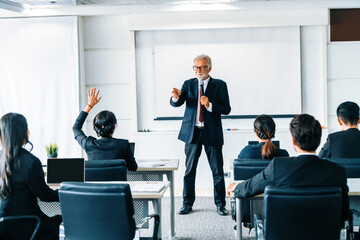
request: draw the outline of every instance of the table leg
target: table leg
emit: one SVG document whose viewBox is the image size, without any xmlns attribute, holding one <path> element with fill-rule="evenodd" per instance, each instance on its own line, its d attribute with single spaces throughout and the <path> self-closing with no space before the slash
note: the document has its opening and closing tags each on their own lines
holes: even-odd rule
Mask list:
<svg viewBox="0 0 360 240">
<path fill-rule="evenodd" d="M 241 208 L 241 204 L 242 202 L 240 198 L 236 198 L 236 229 L 236 239 L 238 240 L 242 240 L 242 221 Z"/>
<path fill-rule="evenodd" d="M 162 227 L 161 229 L 163 218 L 162 220 L 161 207 L 161 200 L 160 198 L 158 199 L 152 199 L 153 206 L 154 208 L 154 212 L 160 216 L 160 220 L 158 236 L 159 239 L 162 239 Z"/>
<path fill-rule="evenodd" d="M 172 171 L 170 171 L 166 173 L 168 181 L 170 182 L 170 220 L 171 230 L 170 235 L 171 239 L 175 239 L 175 204 L 174 182 L 174 172 Z"/>
</svg>

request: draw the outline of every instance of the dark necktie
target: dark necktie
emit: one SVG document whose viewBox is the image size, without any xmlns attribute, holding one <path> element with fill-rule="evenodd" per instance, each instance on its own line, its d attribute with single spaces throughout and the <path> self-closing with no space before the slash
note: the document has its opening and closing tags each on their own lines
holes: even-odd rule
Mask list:
<svg viewBox="0 0 360 240">
<path fill-rule="evenodd" d="M 203 106 L 200 104 L 202 103 L 200 103 L 199 122 L 202 123 L 203 121 Z M 199 91 L 199 95 L 201 99 L 202 94 L 201 94 L 203 91 L 203 85 L 200 85 L 201 90 L 200 88 Z"/>
</svg>

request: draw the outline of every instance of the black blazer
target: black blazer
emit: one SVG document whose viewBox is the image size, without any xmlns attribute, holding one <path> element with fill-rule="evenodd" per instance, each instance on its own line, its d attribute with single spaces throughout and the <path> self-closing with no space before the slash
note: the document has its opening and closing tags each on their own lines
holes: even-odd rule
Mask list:
<svg viewBox="0 0 360 240">
<path fill-rule="evenodd" d="M 205 93 L 212 105 L 212 112 L 209 112 L 205 109 L 203 114 L 204 124 L 205 144 L 212 146 L 220 146 L 224 144 L 223 135 L 223 130 L 221 120 L 221 114 L 229 114 L 231 110 L 228 92 L 226 83 L 224 81 L 217 79 L 210 78 Z M 180 107 L 186 100 L 186 107 L 181 127 L 178 138 L 186 143 L 191 143 L 193 138 L 198 102 L 199 87 L 197 78 L 193 78 L 184 82 L 181 89 L 181 94 L 177 102 L 173 102 L 171 97 L 170 100 L 170 104 L 175 107 Z"/>
<path fill-rule="evenodd" d="M 45 181 L 44 174 L 41 161 L 31 153 L 24 149 L 22 149 L 19 156 L 20 163 L 19 167 L 15 167 L 13 172 L 10 177 L 11 183 L 11 193 L 6 199 L 0 199 L 0 217 L 19 215 L 35 215 L 40 217 L 41 223 L 39 231 L 37 235 L 39 239 L 44 239 L 52 232 L 57 231 L 62 218 L 58 215 L 59 219 L 57 226 L 55 219 L 51 219 L 42 212 L 39 207 L 37 198 L 45 202 L 59 202 L 58 192 L 49 188 Z M 24 230 L 28 228 L 34 228 L 25 224 L 20 226 L 14 226 L 13 230 L 17 232 L 18 237 L 28 231 Z M 0 238 L 2 238 L 1 234 L 4 234 L 2 227 L 0 227 Z M 3 154 L 0 151 L 0 156 Z"/>
<path fill-rule="evenodd" d="M 342 223 L 347 219 L 349 212 L 349 205 L 347 179 L 345 169 L 339 165 L 326 160 L 323 160 L 314 155 L 301 155 L 297 157 L 286 157 L 274 158 L 264 170 L 250 179 L 237 185 L 234 191 L 235 197 L 242 198 L 254 196 L 263 193 L 266 186 L 269 185 L 273 186 L 296 187 L 314 187 L 331 186 L 340 187 L 342 190 Z"/>
<path fill-rule="evenodd" d="M 58 192 L 49 188 L 45 181 L 44 174 L 41 161 L 31 153 L 24 149 L 22 149 L 20 155 L 20 166 L 14 170 L 11 176 L 11 186 L 12 190 L 10 196 L 5 199 L 0 199 L 0 216 L 27 215 L 37 215 L 41 217 L 42 213 L 37 202 L 37 197 L 42 201 L 48 202 L 53 201 L 59 201 Z M 0 151 L 0 156 L 3 154 Z"/>
<path fill-rule="evenodd" d="M 138 167 L 132 152 L 130 148 L 130 145 L 128 140 L 113 138 L 103 138 L 97 139 L 91 136 L 87 137 L 81 129 L 88 115 L 85 111 L 81 111 L 73 126 L 73 130 L 75 139 L 77 140 L 81 147 L 85 150 L 89 160 L 101 160 L 120 159 L 124 159 L 126 163 L 127 169 L 135 172 Z"/>
<path fill-rule="evenodd" d="M 261 142 L 256 145 L 248 145 L 243 148 L 238 156 L 238 159 L 262 159 L 262 154 L 261 150 L 263 145 L 266 143 L 262 142 Z M 289 155 L 287 151 L 279 148 L 279 144 L 276 142 L 274 143 L 277 149 L 276 155 L 274 156 L 279 157 L 288 157 Z"/>
<path fill-rule="evenodd" d="M 350 128 L 349 130 L 336 132 L 328 135 L 327 141 L 324 145 L 319 154 L 319 158 L 360 158 L 360 133 L 359 129 L 355 128 Z"/>
</svg>

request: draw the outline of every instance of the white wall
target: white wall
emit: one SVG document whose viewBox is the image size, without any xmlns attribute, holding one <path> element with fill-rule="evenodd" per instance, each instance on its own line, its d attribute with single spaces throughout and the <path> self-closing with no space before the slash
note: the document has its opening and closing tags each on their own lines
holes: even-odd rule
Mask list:
<svg viewBox="0 0 360 240">
<path fill-rule="evenodd" d="M 329 128 L 329 132 L 339 131 L 340 129 L 338 122 L 337 124 L 336 109 L 339 104 L 345 101 L 353 101 L 360 104 L 360 96 L 359 92 L 360 86 L 360 42 L 328 42 L 327 48 L 328 50 L 328 77 L 327 81 L 328 89 L 328 100 L 327 104 L 328 110 Z"/>
<path fill-rule="evenodd" d="M 87 119 L 87 128 L 86 133 L 95 136 L 95 133 L 92 128 L 92 121 L 94 117 L 99 111 L 106 110 L 113 111 L 117 118 L 118 124 L 114 137 L 133 140 L 133 134 L 137 129 L 133 123 L 136 115 L 135 100 L 135 83 L 131 77 L 131 69 L 135 67 L 130 62 L 132 49 L 131 40 L 131 34 L 127 29 L 126 16 L 103 16 L 101 17 L 87 17 L 82 20 L 83 42 L 83 49 L 79 50 L 83 52 L 84 60 L 83 58 L 84 72 L 82 78 L 85 79 L 82 91 L 82 108 L 86 107 L 87 101 L 86 90 L 92 87 L 97 87 L 103 97 L 90 113 Z"/>
<path fill-rule="evenodd" d="M 94 108 L 93 113 L 106 109 L 114 111 L 118 118 L 119 126 L 115 136 L 129 139 L 136 142 L 135 155 L 136 159 L 167 158 L 180 158 L 179 170 L 175 174 L 176 183 L 174 188 L 181 189 L 183 184 L 182 179 L 185 169 L 184 143 L 176 139 L 179 132 L 173 131 L 142 133 L 137 131 L 137 122 L 136 101 L 141 101 L 141 95 L 136 100 L 136 83 L 134 53 L 133 24 L 140 28 L 138 22 L 148 25 L 147 19 L 141 19 L 141 13 L 136 16 L 130 16 L 133 22 L 135 18 L 138 23 L 128 22 L 127 15 L 87 17 L 83 18 L 83 32 L 84 49 L 79 49 L 84 51 L 85 77 L 85 89 L 95 86 L 100 88 L 103 94 L 102 102 Z M 306 16 L 298 14 L 292 23 L 301 26 L 302 104 L 302 111 L 313 115 L 321 121 L 322 125 L 327 126 L 327 50 L 326 46 L 327 36 L 327 20 L 327 16 L 322 9 L 314 13 L 313 25 Z M 241 149 L 246 145 L 248 140 L 254 140 L 252 125 L 253 119 L 235 120 L 224 120 L 224 128 L 232 127 L 234 121 L 242 121 L 242 125 L 247 125 L 248 129 L 225 132 L 225 144 L 223 148 L 225 171 L 230 171 L 231 159 L 236 158 Z M 212 177 L 204 151 L 199 162 L 196 185 L 197 189 L 212 189 Z M 286 148 L 291 155 L 295 154 L 291 142 L 291 138 L 288 129 L 290 119 L 276 119 L 277 127 L 276 139 L 280 140 L 282 148 Z M 95 134 L 91 129 L 90 123 L 94 115 L 90 114 L 88 121 L 88 133 Z M 268 10 L 267 14 L 268 18 L 276 17 L 277 11 Z M 179 120 L 166 123 L 179 127 L 181 123 Z M 327 130 L 324 130 L 323 143 L 326 138 Z M 302 23 L 306 17 L 306 24 Z M 317 18 L 315 13 L 320 14 Z M 83 102 L 83 107 L 87 103 Z"/>
</svg>

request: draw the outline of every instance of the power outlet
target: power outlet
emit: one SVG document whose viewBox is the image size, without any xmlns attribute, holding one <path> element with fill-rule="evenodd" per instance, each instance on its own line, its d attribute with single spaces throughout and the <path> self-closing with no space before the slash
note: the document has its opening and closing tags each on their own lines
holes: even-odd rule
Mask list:
<svg viewBox="0 0 360 240">
<path fill-rule="evenodd" d="M 231 172 L 224 172 L 224 177 L 226 178 L 230 178 L 231 176 Z"/>
</svg>

